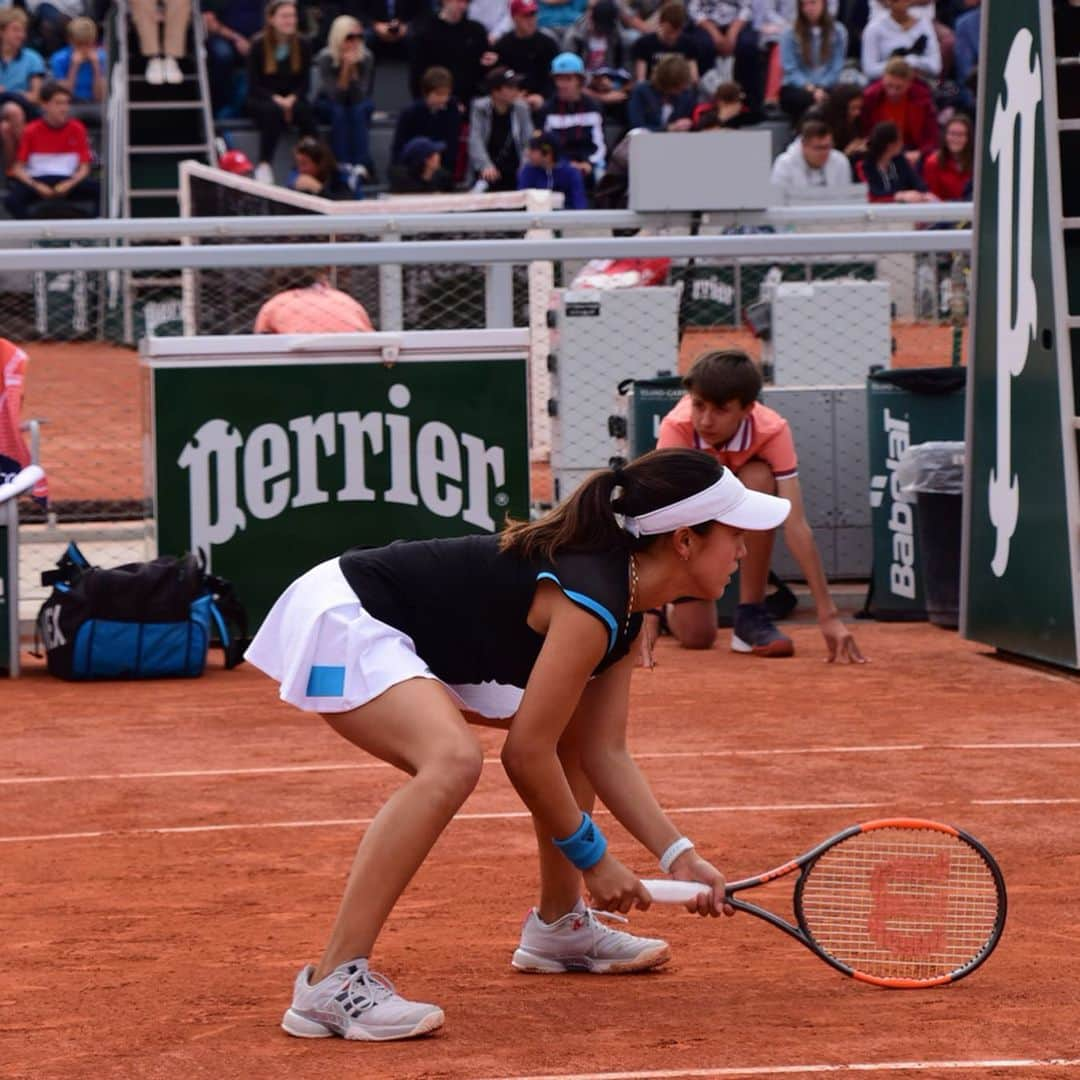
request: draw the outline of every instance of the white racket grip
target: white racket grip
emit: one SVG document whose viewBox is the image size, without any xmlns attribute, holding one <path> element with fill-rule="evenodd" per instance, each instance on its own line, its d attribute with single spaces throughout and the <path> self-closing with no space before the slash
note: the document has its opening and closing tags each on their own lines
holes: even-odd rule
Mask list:
<svg viewBox="0 0 1080 1080">
<path fill-rule="evenodd" d="M 699 894 L 711 892 L 710 886 L 703 883 L 690 882 L 667 879 L 642 880 L 642 882 L 654 902 L 662 903 L 681 904 L 694 900 Z"/>
</svg>

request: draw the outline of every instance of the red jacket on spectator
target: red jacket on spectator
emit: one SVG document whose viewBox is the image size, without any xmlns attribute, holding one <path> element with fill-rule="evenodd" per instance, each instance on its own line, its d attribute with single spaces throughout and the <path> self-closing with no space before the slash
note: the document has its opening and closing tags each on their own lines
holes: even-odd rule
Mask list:
<svg viewBox="0 0 1080 1080">
<path fill-rule="evenodd" d="M 881 79 L 870 84 L 865 91 L 861 120 L 864 134 L 868 135 L 877 123 L 890 120 L 897 123 L 906 150 L 919 149 L 924 156 L 934 153 L 939 143 L 939 127 L 931 93 L 926 84 L 917 78 L 912 80 L 902 107 L 898 108 L 887 100 Z"/>
<path fill-rule="evenodd" d="M 929 191 L 944 201 L 964 201 L 966 197 L 965 193 L 973 175 L 971 171 L 961 171 L 953 160 L 943 160 L 940 149 L 927 157 L 923 164 L 923 177 Z"/>
</svg>

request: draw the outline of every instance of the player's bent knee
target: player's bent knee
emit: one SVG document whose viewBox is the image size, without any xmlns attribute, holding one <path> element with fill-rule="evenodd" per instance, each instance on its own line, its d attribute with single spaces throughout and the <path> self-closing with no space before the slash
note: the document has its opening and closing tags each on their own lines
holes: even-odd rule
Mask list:
<svg viewBox="0 0 1080 1080">
<path fill-rule="evenodd" d="M 686 629 L 675 634 L 676 638 L 682 647 L 694 650 L 704 650 L 711 649 L 716 642 L 717 632 L 716 628 L 695 627 Z"/>
<path fill-rule="evenodd" d="M 738 472 L 738 477 L 744 486 L 752 490 L 775 495 L 777 486 L 775 476 L 770 466 L 763 461 L 753 460 L 744 465 Z"/>
<path fill-rule="evenodd" d="M 431 786 L 435 795 L 456 803 L 462 802 L 474 789 L 479 780 L 483 766 L 483 751 L 476 741 L 461 739 L 434 754 L 423 772 L 425 779 Z"/>
</svg>

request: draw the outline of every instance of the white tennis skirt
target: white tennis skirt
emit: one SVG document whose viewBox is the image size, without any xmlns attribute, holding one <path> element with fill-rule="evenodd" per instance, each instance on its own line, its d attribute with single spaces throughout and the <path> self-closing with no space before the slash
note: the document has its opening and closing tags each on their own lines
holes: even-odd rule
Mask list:
<svg viewBox="0 0 1080 1080">
<path fill-rule="evenodd" d="M 280 698 L 304 710 L 322 713 L 346 712 L 366 704 L 400 682 L 419 677 L 441 681 L 461 707 L 489 719 L 509 718 L 517 711 L 523 691 L 518 687 L 492 682 L 450 685 L 434 675 L 407 634 L 373 617 L 363 607 L 342 572 L 336 557 L 317 566 L 295 581 L 274 604 L 245 653 L 245 658 L 280 684 Z"/>
</svg>

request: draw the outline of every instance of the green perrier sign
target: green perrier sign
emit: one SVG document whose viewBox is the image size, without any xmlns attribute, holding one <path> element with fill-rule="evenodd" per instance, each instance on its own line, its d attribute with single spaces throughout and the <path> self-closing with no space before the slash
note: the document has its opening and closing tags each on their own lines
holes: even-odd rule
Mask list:
<svg viewBox="0 0 1080 1080">
<path fill-rule="evenodd" d="M 975 294 L 967 424 L 966 538 L 962 603 L 964 635 L 1014 653 L 1075 667 L 1078 662 L 1075 601 L 1077 568 L 1077 490 L 1068 343 L 1063 312 L 1056 309 L 1066 298 L 1054 61 L 1050 0 L 986 0 L 982 3 Z"/>
<path fill-rule="evenodd" d="M 163 555 L 201 549 L 215 573 L 232 580 L 256 625 L 282 590 L 302 572 L 352 546 L 498 530 L 507 513 L 521 518 L 529 513 L 525 361 L 510 357 L 406 362 L 391 366 L 369 361 L 329 363 L 154 364 L 153 382 L 158 548 Z"/>
</svg>

